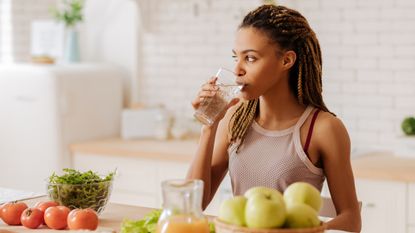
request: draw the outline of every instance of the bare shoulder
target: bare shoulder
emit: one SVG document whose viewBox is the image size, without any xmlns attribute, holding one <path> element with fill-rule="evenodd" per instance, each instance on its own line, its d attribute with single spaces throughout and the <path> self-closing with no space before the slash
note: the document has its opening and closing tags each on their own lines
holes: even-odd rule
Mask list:
<svg viewBox="0 0 415 233">
<path fill-rule="evenodd" d="M 315 124 L 315 130 L 320 133 L 339 133 L 344 132 L 342 133 L 347 133 L 346 127 L 344 126 L 343 122 L 339 118 L 328 112 L 320 112 Z"/>
<path fill-rule="evenodd" d="M 331 154 L 350 154 L 350 139 L 346 128 L 342 121 L 337 117 L 328 112 L 320 112 L 320 113 L 315 123 L 314 130 L 315 134 L 313 134 L 317 143 L 318 149 L 323 155 L 328 153 Z"/>
</svg>

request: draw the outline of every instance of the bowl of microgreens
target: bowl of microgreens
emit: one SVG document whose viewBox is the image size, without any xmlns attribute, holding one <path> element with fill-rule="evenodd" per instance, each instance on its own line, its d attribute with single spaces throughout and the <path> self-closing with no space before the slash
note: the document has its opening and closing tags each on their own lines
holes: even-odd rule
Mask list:
<svg viewBox="0 0 415 233">
<path fill-rule="evenodd" d="M 58 175 L 54 172 L 49 178 L 47 184 L 47 193 L 50 199 L 57 202 L 61 205 L 63 205 L 71 209 L 82 208 L 82 209 L 89 208 L 94 209 L 98 214 L 103 211 L 110 197 L 112 189 L 113 179 L 116 172 L 111 172 L 105 176 L 101 176 L 92 171 L 82 172 L 72 169 L 63 169 L 64 174 Z"/>
</svg>

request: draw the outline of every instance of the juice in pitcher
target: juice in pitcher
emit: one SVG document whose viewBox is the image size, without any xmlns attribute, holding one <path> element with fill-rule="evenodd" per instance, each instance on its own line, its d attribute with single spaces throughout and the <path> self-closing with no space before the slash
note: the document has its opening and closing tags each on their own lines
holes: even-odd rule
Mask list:
<svg viewBox="0 0 415 233">
<path fill-rule="evenodd" d="M 205 219 L 196 219 L 192 216 L 174 216 L 165 221 L 159 223 L 157 229 L 156 233 L 209 233 L 209 225 L 207 220 Z"/>
<path fill-rule="evenodd" d="M 163 197 L 163 210 L 158 222 L 156 233 L 209 233 L 209 225 L 205 216 L 203 215 L 201 206 L 203 190 L 203 181 L 199 180 L 167 180 L 162 183 Z"/>
</svg>

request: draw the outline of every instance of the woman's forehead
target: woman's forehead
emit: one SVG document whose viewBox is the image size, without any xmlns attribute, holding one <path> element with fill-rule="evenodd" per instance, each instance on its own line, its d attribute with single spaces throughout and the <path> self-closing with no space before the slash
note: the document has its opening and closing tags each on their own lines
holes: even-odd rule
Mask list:
<svg viewBox="0 0 415 233">
<path fill-rule="evenodd" d="M 246 28 L 244 27 L 239 29 L 236 34 L 234 46 L 234 51 L 238 52 L 250 49 L 254 50 L 263 51 L 267 50 L 276 46 L 265 33 L 257 29 L 252 27 L 248 27 Z"/>
</svg>

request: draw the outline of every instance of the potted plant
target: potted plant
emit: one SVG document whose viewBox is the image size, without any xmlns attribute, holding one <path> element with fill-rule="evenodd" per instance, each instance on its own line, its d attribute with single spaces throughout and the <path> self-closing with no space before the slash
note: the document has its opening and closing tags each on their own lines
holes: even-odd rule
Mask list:
<svg viewBox="0 0 415 233">
<path fill-rule="evenodd" d="M 83 12 L 82 12 L 84 4 L 84 0 L 62 0 L 62 3 L 59 8 L 55 7 L 51 9 L 51 13 L 57 21 L 64 23 L 66 30 L 66 37 L 65 42 L 64 57 L 67 62 L 80 62 L 79 41 L 79 37 L 77 27 L 76 27 L 78 23 L 82 22 L 83 18 Z"/>
<path fill-rule="evenodd" d="M 406 116 L 402 121 L 400 127 L 402 131 L 402 132 L 396 139 L 394 151 L 394 154 L 399 157 L 406 157 L 415 158 L 415 117 L 413 116 Z"/>
<path fill-rule="evenodd" d="M 402 121 L 401 126 L 402 130 L 407 136 L 411 135 L 415 135 L 415 117 L 407 117 Z"/>
</svg>

